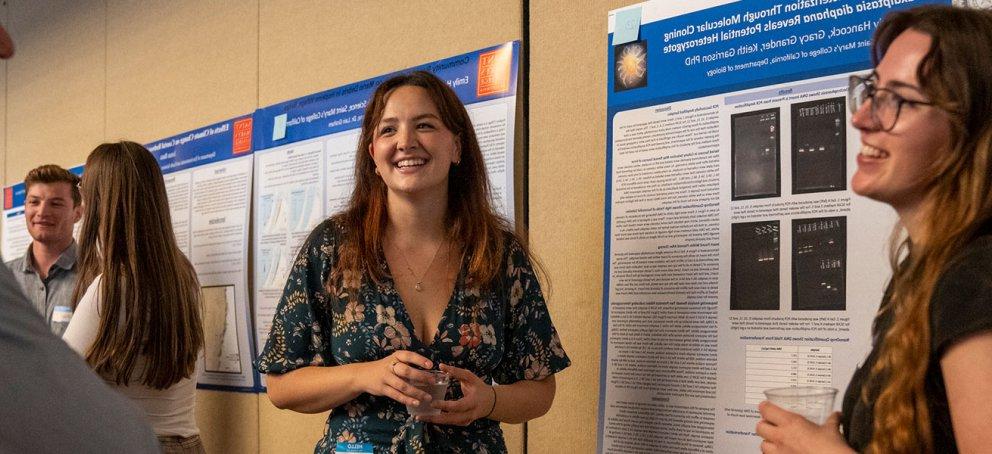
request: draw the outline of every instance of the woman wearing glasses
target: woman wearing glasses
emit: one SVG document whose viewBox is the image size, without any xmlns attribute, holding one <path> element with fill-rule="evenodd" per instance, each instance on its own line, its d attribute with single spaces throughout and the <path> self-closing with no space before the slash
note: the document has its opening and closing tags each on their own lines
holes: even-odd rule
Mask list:
<svg viewBox="0 0 992 454">
<path fill-rule="evenodd" d="M 849 452 L 892 453 L 915 452 L 988 452 L 992 447 L 992 58 L 992 12 L 948 7 L 923 7 L 889 14 L 876 30 L 873 45 L 874 71 L 867 78 L 852 78 L 850 97 L 853 125 L 861 131 L 862 144 L 851 186 L 856 193 L 891 205 L 901 219 L 890 251 L 893 274 L 873 325 L 873 350 L 849 383 L 842 410 L 821 427 L 765 401 L 759 407 L 763 419 L 757 425 L 764 452 Z"/>
</svg>

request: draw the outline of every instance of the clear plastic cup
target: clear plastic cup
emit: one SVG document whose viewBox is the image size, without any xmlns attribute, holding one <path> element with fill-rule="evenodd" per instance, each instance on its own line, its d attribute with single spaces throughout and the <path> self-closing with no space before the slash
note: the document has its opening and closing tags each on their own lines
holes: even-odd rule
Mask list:
<svg viewBox="0 0 992 454">
<path fill-rule="evenodd" d="M 804 386 L 798 387 L 773 388 L 764 391 L 767 400 L 784 409 L 801 415 L 815 424 L 823 424 L 833 411 L 834 401 L 838 390 L 831 387 Z"/>
<path fill-rule="evenodd" d="M 429 402 L 422 401 L 416 406 L 406 405 L 406 409 L 410 414 L 415 416 L 422 415 L 435 415 L 440 414 L 440 409 L 432 408 L 431 402 L 435 401 L 443 401 L 450 381 L 450 377 L 447 373 L 437 370 L 431 370 L 427 371 L 422 371 L 432 375 L 430 384 L 413 381 L 409 382 L 415 387 L 428 393 L 432 396 L 432 400 Z"/>
</svg>

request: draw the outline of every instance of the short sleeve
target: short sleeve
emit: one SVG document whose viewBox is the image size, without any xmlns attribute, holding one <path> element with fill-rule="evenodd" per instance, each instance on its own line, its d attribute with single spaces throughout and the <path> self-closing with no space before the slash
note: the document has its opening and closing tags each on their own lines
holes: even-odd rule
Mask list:
<svg viewBox="0 0 992 454">
<path fill-rule="evenodd" d="M 529 259 L 517 242 L 513 240 L 509 246 L 502 294 L 508 299 L 504 355 L 492 377 L 497 383 L 508 384 L 523 380 L 541 380 L 564 369 L 570 365 L 570 360 L 564 351 L 557 332 L 553 324 L 540 286 Z"/>
<path fill-rule="evenodd" d="M 932 331 L 932 349 L 940 356 L 954 343 L 970 335 L 983 331 L 992 330 L 992 237 L 984 236 L 969 245 L 941 277 L 936 287 L 931 301 Z"/>
<path fill-rule="evenodd" d="M 102 305 L 99 297 L 102 274 L 93 280 L 80 300 L 62 338 L 76 353 L 85 358 L 93 344 L 96 340 L 100 325 L 100 312 Z"/>
<path fill-rule="evenodd" d="M 332 267 L 336 246 L 336 236 L 332 221 L 328 220 L 317 227 L 309 236 L 301 248 L 292 266 L 281 298 L 274 315 L 268 339 L 264 348 L 255 362 L 255 366 L 261 374 L 280 374 L 307 366 L 333 366 L 333 357 L 331 353 L 331 314 L 324 282 Z"/>
</svg>

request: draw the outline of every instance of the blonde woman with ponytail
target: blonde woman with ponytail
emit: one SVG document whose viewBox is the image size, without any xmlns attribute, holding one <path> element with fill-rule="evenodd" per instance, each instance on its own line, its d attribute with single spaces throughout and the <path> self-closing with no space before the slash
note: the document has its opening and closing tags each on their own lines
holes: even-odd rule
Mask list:
<svg viewBox="0 0 992 454">
<path fill-rule="evenodd" d="M 888 14 L 878 27 L 873 42 L 874 71 L 865 77 L 852 77 L 850 103 L 855 110 L 852 122 L 861 132 L 862 147 L 851 186 L 856 193 L 891 205 L 900 218 L 891 249 L 892 277 L 873 325 L 874 346 L 863 366 L 856 371 L 844 398 L 843 411 L 819 427 L 765 401 L 759 407 L 762 417 L 757 430 L 764 453 L 829 452 L 914 453 L 992 452 L 992 57 L 992 12 L 942 6 L 927 6 Z"/>
<path fill-rule="evenodd" d="M 165 453 L 204 453 L 194 415 L 197 363 L 203 344 L 198 281 L 192 266 L 177 246 L 172 226 L 163 177 L 155 158 L 141 144 L 123 141 L 100 145 L 89 155 L 80 187 L 85 215 L 80 236 L 79 278 L 74 296 L 77 307 L 63 338 L 110 386 L 130 399 L 143 410 Z"/>
</svg>

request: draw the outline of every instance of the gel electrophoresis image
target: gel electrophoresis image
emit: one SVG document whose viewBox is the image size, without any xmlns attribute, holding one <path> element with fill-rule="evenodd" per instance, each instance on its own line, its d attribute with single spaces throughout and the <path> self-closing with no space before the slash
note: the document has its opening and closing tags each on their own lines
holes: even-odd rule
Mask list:
<svg viewBox="0 0 992 454">
<path fill-rule="evenodd" d="M 769 221 L 732 224 L 730 310 L 779 310 L 780 225 L 780 221 Z"/>
<path fill-rule="evenodd" d="M 846 124 L 845 97 L 839 97 L 791 105 L 792 151 L 792 190 L 794 194 L 846 190 Z"/>
<path fill-rule="evenodd" d="M 732 199 L 737 200 L 780 196 L 781 169 L 779 155 L 780 151 L 779 108 L 731 115 L 732 192 Z"/>
<path fill-rule="evenodd" d="M 846 310 L 846 217 L 825 217 L 809 219 L 796 219 L 792 221 L 792 239 L 793 243 L 792 260 L 792 286 L 793 290 L 792 303 L 792 310 Z"/>
</svg>

